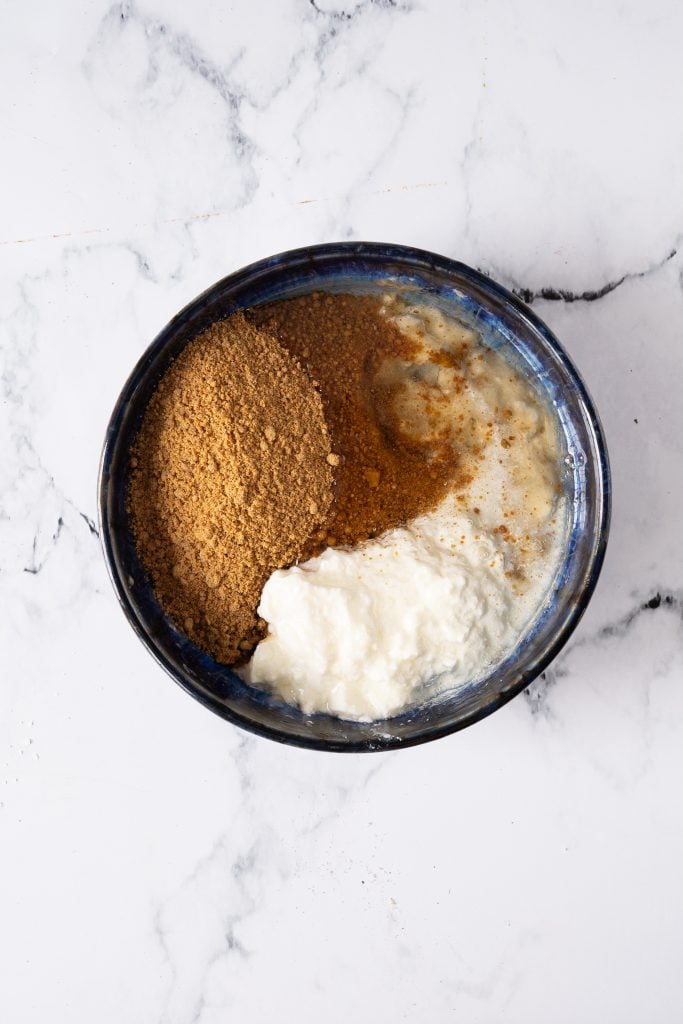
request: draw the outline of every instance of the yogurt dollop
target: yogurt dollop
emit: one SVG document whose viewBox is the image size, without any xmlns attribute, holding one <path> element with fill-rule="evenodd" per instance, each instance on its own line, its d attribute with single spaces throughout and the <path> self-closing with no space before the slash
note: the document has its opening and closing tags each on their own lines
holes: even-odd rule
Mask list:
<svg viewBox="0 0 683 1024">
<path fill-rule="evenodd" d="M 269 623 L 269 632 L 240 673 L 249 684 L 263 685 L 308 713 L 321 710 L 347 719 L 374 720 L 392 716 L 409 704 L 424 684 L 448 671 L 446 686 L 451 687 L 481 677 L 487 667 L 501 660 L 539 604 L 539 586 L 532 579 L 522 596 L 515 589 L 507 565 L 503 541 L 487 533 L 450 498 L 436 510 L 355 549 L 329 549 L 305 563 L 272 573 L 264 588 L 258 613 Z"/>
</svg>

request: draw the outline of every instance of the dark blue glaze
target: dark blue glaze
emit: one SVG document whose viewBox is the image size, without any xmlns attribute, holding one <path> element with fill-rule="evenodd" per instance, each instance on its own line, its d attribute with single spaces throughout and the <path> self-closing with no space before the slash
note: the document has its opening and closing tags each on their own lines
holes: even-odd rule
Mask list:
<svg viewBox="0 0 683 1024">
<path fill-rule="evenodd" d="M 286 743 L 332 751 L 371 751 L 411 745 L 446 735 L 491 713 L 527 686 L 562 648 L 582 615 L 595 586 L 604 557 L 610 517 L 610 483 L 607 450 L 597 413 L 580 377 L 556 338 L 534 313 L 504 288 L 467 266 L 424 251 L 388 244 L 347 242 L 316 246 L 276 255 L 237 272 L 216 283 L 176 315 L 146 350 L 120 393 L 107 430 L 100 470 L 99 505 L 102 543 L 112 582 L 127 618 L 154 657 L 184 689 L 221 716 L 256 733 Z M 390 720 L 371 723 L 348 722 L 323 714 L 307 715 L 264 692 L 245 685 L 232 670 L 214 661 L 175 629 L 160 609 L 137 556 L 125 508 L 130 449 L 152 391 L 168 365 L 188 341 L 214 321 L 241 309 L 318 290 L 376 293 L 395 289 L 415 301 L 428 301 L 478 331 L 528 378 L 541 400 L 552 405 L 559 420 L 566 463 L 565 483 L 569 509 L 566 552 L 547 605 L 514 652 L 486 678 L 474 681 L 456 693 L 434 697 Z"/>
</svg>

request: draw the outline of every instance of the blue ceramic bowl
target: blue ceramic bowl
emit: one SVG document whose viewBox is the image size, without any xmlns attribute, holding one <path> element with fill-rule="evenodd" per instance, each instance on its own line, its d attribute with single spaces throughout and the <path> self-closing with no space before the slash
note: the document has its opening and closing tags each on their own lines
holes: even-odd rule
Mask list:
<svg viewBox="0 0 683 1024">
<path fill-rule="evenodd" d="M 228 276 L 197 297 L 165 327 L 143 355 L 122 390 L 108 426 L 100 468 L 99 505 L 102 543 L 111 579 L 128 620 L 155 659 L 191 695 L 224 718 L 251 731 L 279 741 L 310 748 L 335 751 L 365 751 L 397 748 L 435 739 L 482 719 L 524 689 L 548 664 L 566 642 L 585 609 L 597 581 L 606 546 L 610 509 L 610 485 L 607 452 L 598 416 L 581 378 L 551 331 L 515 296 L 473 269 L 435 254 L 396 245 L 352 242 L 309 247 L 274 256 Z M 319 290 L 335 292 L 380 293 L 388 288 L 437 306 L 476 330 L 527 377 L 542 401 L 552 406 L 559 421 L 569 510 L 564 559 L 542 612 L 511 655 L 487 677 L 383 721 L 356 724 L 323 714 L 308 715 L 267 693 L 245 685 L 231 669 L 216 662 L 179 632 L 160 609 L 136 552 L 125 507 L 130 450 L 152 391 L 171 361 L 193 337 L 215 321 L 238 310 Z"/>
</svg>

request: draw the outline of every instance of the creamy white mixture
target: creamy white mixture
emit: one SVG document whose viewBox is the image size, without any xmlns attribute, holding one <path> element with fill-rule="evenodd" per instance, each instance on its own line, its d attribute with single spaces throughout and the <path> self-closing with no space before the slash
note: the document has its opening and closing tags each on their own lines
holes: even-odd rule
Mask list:
<svg viewBox="0 0 683 1024">
<path fill-rule="evenodd" d="M 249 664 L 242 671 L 245 681 L 270 688 L 306 712 L 325 711 L 344 718 L 370 720 L 390 717 L 412 700 L 418 687 L 446 672 L 448 688 L 480 677 L 488 666 L 501 660 L 537 607 L 545 586 L 544 573 L 538 573 L 522 596 L 515 593 L 512 580 L 505 575 L 508 563 L 504 543 L 494 534 L 486 536 L 468 514 L 458 511 L 454 498 L 448 498 L 438 510 L 352 550 L 330 548 L 304 564 L 273 573 L 264 588 L 258 613 L 269 622 L 269 635 L 257 647 Z"/>
<path fill-rule="evenodd" d="M 268 622 L 268 634 L 239 673 L 250 683 L 265 686 L 306 712 L 325 711 L 347 719 L 374 720 L 395 715 L 426 692 L 459 686 L 482 677 L 508 654 L 542 606 L 559 564 L 565 518 L 559 491 L 559 450 L 555 425 L 526 382 L 471 332 L 432 308 L 400 305 L 387 297 L 384 313 L 419 345 L 413 361 L 387 360 L 372 383 L 393 405 L 387 425 L 399 423 L 402 436 L 414 437 L 429 454 L 430 437 L 451 436 L 450 443 L 472 467 L 472 482 L 431 513 L 353 549 L 330 548 L 306 563 L 273 573 L 264 587 L 258 613 Z M 451 366 L 443 353 L 458 355 Z"/>
</svg>

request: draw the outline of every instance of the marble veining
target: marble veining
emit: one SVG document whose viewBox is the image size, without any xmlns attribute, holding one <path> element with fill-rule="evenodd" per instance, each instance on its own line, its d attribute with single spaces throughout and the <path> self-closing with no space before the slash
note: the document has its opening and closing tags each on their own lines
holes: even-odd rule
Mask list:
<svg viewBox="0 0 683 1024">
<path fill-rule="evenodd" d="M 681 339 L 683 335 L 683 129 L 680 118 L 682 6 L 672 3 L 470 3 L 465 0 L 251 0 L 26 2 L 4 19 L 0 68 L 5 200 L 0 218 L 0 819 L 0 1020 L 204 1024 L 285 1020 L 451 1022 L 677 1022 L 681 1016 L 683 806 L 678 784 L 683 768 L 683 613 Z M 579 367 L 602 415 L 613 465 L 614 507 L 611 543 L 595 597 L 569 645 L 525 694 L 479 725 L 435 744 L 387 755 L 329 756 L 283 747 L 236 731 L 189 699 L 154 664 L 125 623 L 106 576 L 97 537 L 95 483 L 104 428 L 121 385 L 145 347 L 174 313 L 212 282 L 247 263 L 284 249 L 336 239 L 394 241 L 434 250 L 477 267 L 512 289 L 548 322 Z"/>
<path fill-rule="evenodd" d="M 670 260 L 677 256 L 680 241 L 677 237 L 676 245 L 662 260 L 643 270 L 628 272 L 624 274 L 616 280 L 610 281 L 596 289 L 577 293 L 563 289 L 558 289 L 546 286 L 537 291 L 519 287 L 513 288 L 514 293 L 526 303 L 532 305 L 536 300 L 572 302 L 592 302 L 602 298 L 619 287 L 626 281 L 645 277 L 658 270 Z"/>
</svg>

